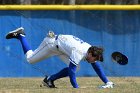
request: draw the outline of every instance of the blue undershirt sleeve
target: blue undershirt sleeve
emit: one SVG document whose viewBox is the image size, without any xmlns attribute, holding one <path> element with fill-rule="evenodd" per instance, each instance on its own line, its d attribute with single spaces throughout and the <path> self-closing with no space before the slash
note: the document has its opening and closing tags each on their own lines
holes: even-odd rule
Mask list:
<svg viewBox="0 0 140 93">
<path fill-rule="evenodd" d="M 96 63 L 91 63 L 91 64 L 95 71 L 103 82 L 106 83 L 109 81 L 105 74 L 103 69 L 100 63 L 98 62 L 94 62 Z"/>
<path fill-rule="evenodd" d="M 77 66 L 70 62 L 68 72 L 70 80 L 71 83 L 74 88 L 79 88 L 79 87 L 76 81 L 76 70 Z"/>
</svg>

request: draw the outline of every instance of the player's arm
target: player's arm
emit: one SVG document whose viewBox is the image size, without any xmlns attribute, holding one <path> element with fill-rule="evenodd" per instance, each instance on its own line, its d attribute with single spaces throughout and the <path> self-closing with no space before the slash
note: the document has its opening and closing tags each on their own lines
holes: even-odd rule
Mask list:
<svg viewBox="0 0 140 93">
<path fill-rule="evenodd" d="M 71 83 L 74 88 L 79 88 L 79 87 L 76 80 L 76 70 L 77 66 L 70 62 L 68 72 L 70 80 Z"/>
<path fill-rule="evenodd" d="M 99 62 L 94 62 L 96 63 L 91 63 L 91 64 L 95 71 L 103 82 L 106 83 L 109 81 L 105 74 L 101 65 Z"/>
</svg>

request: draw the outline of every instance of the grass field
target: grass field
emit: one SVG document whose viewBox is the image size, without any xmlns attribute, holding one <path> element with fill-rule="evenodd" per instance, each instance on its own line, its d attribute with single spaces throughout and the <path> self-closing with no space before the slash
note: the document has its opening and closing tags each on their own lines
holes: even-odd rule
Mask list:
<svg viewBox="0 0 140 93">
<path fill-rule="evenodd" d="M 66 78 L 58 80 L 55 83 L 58 88 L 52 89 L 51 89 L 44 87 L 40 87 L 41 81 L 42 83 L 43 78 L 0 78 L 0 93 L 140 93 L 140 77 L 110 77 L 108 78 L 116 84 L 114 88 L 112 89 L 100 89 L 97 87 L 103 84 L 99 78 L 97 77 L 80 77 L 76 79 L 79 84 L 79 86 L 82 88 L 76 89 L 72 88 L 72 87 L 69 81 L 69 78 Z"/>
</svg>

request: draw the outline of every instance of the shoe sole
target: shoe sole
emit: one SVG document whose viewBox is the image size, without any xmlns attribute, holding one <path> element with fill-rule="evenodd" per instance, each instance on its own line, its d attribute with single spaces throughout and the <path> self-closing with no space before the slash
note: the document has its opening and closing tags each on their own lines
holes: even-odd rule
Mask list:
<svg viewBox="0 0 140 93">
<path fill-rule="evenodd" d="M 45 86 L 46 87 L 50 88 L 43 80 L 42 83 L 40 86 L 41 87 Z"/>
<path fill-rule="evenodd" d="M 19 34 L 20 33 L 24 35 L 26 34 L 23 32 L 24 28 L 23 27 L 19 27 L 21 28 L 17 28 L 16 30 L 11 31 L 6 35 L 6 39 L 12 39 L 8 36 L 15 33 Z"/>
<path fill-rule="evenodd" d="M 9 34 L 13 33 L 17 33 L 22 30 L 23 32 L 24 28 L 23 27 L 19 27 L 21 28 L 18 28 L 14 30 L 9 32 Z"/>
<path fill-rule="evenodd" d="M 58 88 L 56 87 L 49 87 L 43 80 L 42 83 L 40 86 L 40 87 L 44 87 L 44 86 L 48 88 Z"/>
</svg>

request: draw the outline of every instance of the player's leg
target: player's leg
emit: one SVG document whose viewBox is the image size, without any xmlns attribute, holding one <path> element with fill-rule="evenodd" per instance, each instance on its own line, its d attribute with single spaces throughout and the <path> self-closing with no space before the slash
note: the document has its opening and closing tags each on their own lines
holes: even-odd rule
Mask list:
<svg viewBox="0 0 140 93">
<path fill-rule="evenodd" d="M 70 80 L 71 83 L 74 88 L 78 88 L 79 87 L 76 81 L 76 74 L 75 76 L 77 66 L 76 66 L 72 63 L 70 61 L 69 67 L 67 67 L 63 69 L 57 73 L 48 77 L 46 77 L 43 81 L 44 85 L 45 85 L 50 88 L 55 88 L 54 81 L 61 78 L 69 76 Z"/>
<path fill-rule="evenodd" d="M 67 67 L 63 69 L 57 73 L 50 76 L 46 76 L 42 83 L 44 83 L 42 84 L 50 88 L 56 88 L 54 82 L 55 80 L 65 77 L 69 76 L 68 75 L 68 67 Z"/>
<path fill-rule="evenodd" d="M 55 39 L 53 38 L 45 38 L 38 48 L 34 51 L 31 50 L 31 48 L 28 43 L 26 39 L 25 34 L 23 30 L 25 29 L 21 27 L 17 29 L 8 33 L 6 36 L 6 39 L 10 39 L 15 38 L 17 39 L 21 42 L 23 50 L 26 56 L 28 62 L 30 63 L 34 63 L 39 62 L 39 61 L 44 59 L 48 57 L 53 55 L 54 52 L 53 51 L 57 50 L 56 47 L 53 42 L 54 42 Z"/>
<path fill-rule="evenodd" d="M 42 84 L 50 88 L 55 88 L 54 81 L 60 78 L 62 78 L 68 76 L 68 67 L 64 68 L 62 70 L 55 74 L 50 76 L 46 76 L 42 83 L 44 83 Z M 67 55 L 63 54 L 59 55 L 58 57 L 65 62 L 65 64 L 69 65 L 69 57 Z"/>
<path fill-rule="evenodd" d="M 23 27 L 19 27 L 21 28 L 17 28 L 16 30 L 10 32 L 6 35 L 6 39 L 13 39 L 14 38 L 20 40 L 21 44 L 22 44 L 23 50 L 26 55 L 27 51 L 31 50 L 31 48 L 27 41 L 25 37 L 25 34 L 23 30 L 25 29 Z"/>
<path fill-rule="evenodd" d="M 33 50 L 33 54 L 32 52 L 31 54 L 29 50 L 26 54 L 28 62 L 33 63 L 35 63 L 50 57 L 52 56 L 61 54 L 60 50 L 59 52 L 58 50 L 54 42 L 55 42 L 55 38 L 46 37 L 45 39 L 44 37 L 44 39 L 37 49 L 36 48 L 34 52 Z"/>
</svg>

